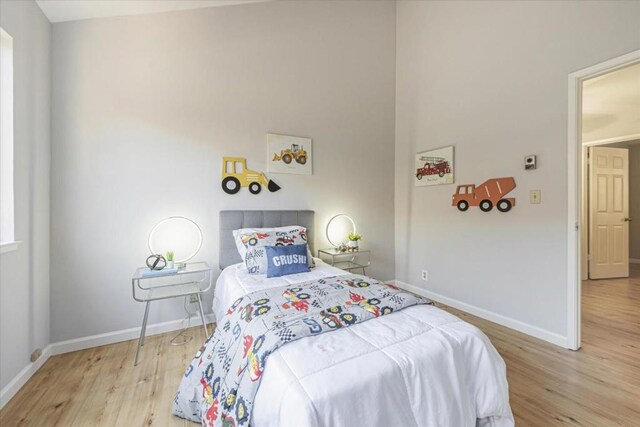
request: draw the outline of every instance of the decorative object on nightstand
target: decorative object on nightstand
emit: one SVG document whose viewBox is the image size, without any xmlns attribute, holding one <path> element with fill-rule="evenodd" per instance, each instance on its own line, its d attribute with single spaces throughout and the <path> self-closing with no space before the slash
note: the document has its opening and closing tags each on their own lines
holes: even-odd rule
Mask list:
<svg viewBox="0 0 640 427">
<path fill-rule="evenodd" d="M 362 274 L 366 274 L 365 269 L 371 265 L 371 250 L 341 251 L 340 248 L 330 248 L 328 249 L 322 249 L 318 251 L 318 257 L 329 264 L 346 271 L 358 270 L 362 270 Z"/>
<path fill-rule="evenodd" d="M 149 256 L 146 260 L 146 264 L 150 271 L 159 271 L 164 269 L 167 265 L 166 259 L 161 255 L 157 254 L 154 254 Z"/>
<path fill-rule="evenodd" d="M 198 262 L 186 263 L 198 253 L 202 245 L 203 236 L 201 230 L 196 223 L 186 217 L 170 217 L 157 224 L 152 230 L 149 236 L 148 243 L 149 250 L 152 254 L 147 260 L 147 267 L 138 268 L 132 278 L 132 291 L 134 300 L 146 303 L 145 310 L 134 365 L 138 363 L 140 349 L 144 344 L 147 323 L 150 305 L 151 301 L 181 297 L 193 297 L 198 304 L 199 313 L 206 339 L 208 332 L 200 295 L 212 289 L 212 270 L 206 262 Z M 177 267 L 170 264 L 161 269 L 157 269 L 160 263 L 168 264 L 168 260 L 158 253 L 166 253 L 172 264 L 176 256 Z M 182 330 L 172 341 L 184 334 Z M 192 314 L 187 312 L 190 320 Z"/>
<path fill-rule="evenodd" d="M 172 251 L 168 251 L 166 254 L 166 261 L 167 263 L 166 267 L 170 269 L 173 269 L 174 267 L 174 252 Z"/>
<path fill-rule="evenodd" d="M 333 247 L 337 249 L 346 244 L 346 242 L 342 240 L 351 233 L 356 233 L 356 226 L 354 220 L 346 214 L 337 214 L 328 221 L 326 228 L 326 236 L 328 241 Z"/>
<path fill-rule="evenodd" d="M 359 246 L 358 242 L 362 239 L 362 235 L 354 232 L 352 232 L 348 234 L 349 243 L 348 245 L 350 250 L 354 251 L 358 251 Z"/>
</svg>

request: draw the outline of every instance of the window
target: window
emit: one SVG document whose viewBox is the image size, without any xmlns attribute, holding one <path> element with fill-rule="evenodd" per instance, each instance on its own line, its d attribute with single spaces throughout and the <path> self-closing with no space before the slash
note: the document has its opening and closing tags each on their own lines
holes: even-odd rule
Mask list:
<svg viewBox="0 0 640 427">
<path fill-rule="evenodd" d="M 13 180 L 14 162 L 13 153 L 14 149 L 13 116 L 13 97 L 14 93 L 13 78 L 13 38 L 0 27 L 0 244 L 2 253 L 16 248 L 14 221 L 14 185 Z"/>
</svg>

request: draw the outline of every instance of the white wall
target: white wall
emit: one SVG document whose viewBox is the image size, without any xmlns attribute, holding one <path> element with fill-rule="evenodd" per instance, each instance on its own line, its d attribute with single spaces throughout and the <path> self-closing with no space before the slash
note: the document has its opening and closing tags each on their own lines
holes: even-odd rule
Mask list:
<svg viewBox="0 0 640 427">
<path fill-rule="evenodd" d="M 394 276 L 393 226 L 395 67 L 395 5 L 390 2 L 272 2 L 140 16 L 102 19 L 53 24 L 52 199 L 51 332 L 52 342 L 139 326 L 144 306 L 131 300 L 130 275 L 146 259 L 146 235 L 157 221 L 169 215 L 186 215 L 200 224 L 206 237 L 199 258 L 217 266 L 218 212 L 224 209 L 315 209 L 318 247 L 327 245 L 321 232 L 330 216 L 343 211 L 353 216 L 364 236 L 364 245 L 374 249 L 372 275 L 388 280 Z M 313 176 L 271 175 L 283 190 L 254 196 L 245 189 L 230 197 L 220 189 L 221 156 L 226 155 L 247 156 L 249 167 L 260 171 L 266 167 L 266 132 L 275 132 L 314 138 Z M 182 301 L 172 300 L 151 305 L 150 323 L 182 318 Z"/>
<path fill-rule="evenodd" d="M 584 81 L 582 85 L 582 143 L 589 143 L 607 141 L 623 141 L 637 138 L 640 133 L 640 62 Z"/>
<path fill-rule="evenodd" d="M 640 2 L 403 2 L 397 3 L 396 177 L 395 181 L 396 275 L 399 279 L 452 299 L 531 326 L 546 337 L 561 342 L 567 333 L 567 194 L 567 77 L 569 73 L 640 48 Z M 456 184 L 479 183 L 491 177 L 514 176 L 518 185 L 512 195 L 517 198 L 517 205 L 509 214 L 483 213 L 475 207 L 463 214 L 450 205 L 455 186 L 413 187 L 412 168 L 414 152 L 455 144 Z M 539 168 L 534 171 L 523 171 L 523 156 L 538 154 Z M 542 205 L 529 205 L 528 199 L 530 189 L 542 189 Z M 420 271 L 429 268 L 430 278 L 427 283 L 420 280 Z"/>
<path fill-rule="evenodd" d="M 14 57 L 14 183 L 15 205 L 15 238 L 22 242 L 15 251 L 0 255 L 0 388 L 4 388 L 21 370 L 30 364 L 30 355 L 33 350 L 46 347 L 49 343 L 49 192 L 50 166 L 50 84 L 51 26 L 34 1 L 4 1 L 0 2 L 0 26 L 13 37 Z"/>
<path fill-rule="evenodd" d="M 629 258 L 636 260 L 640 260 L 640 140 L 634 144 L 629 146 L 629 164 L 630 168 L 629 173 L 629 216 L 632 220 L 629 227 L 630 233 L 629 237 L 630 247 L 630 251 Z"/>
</svg>

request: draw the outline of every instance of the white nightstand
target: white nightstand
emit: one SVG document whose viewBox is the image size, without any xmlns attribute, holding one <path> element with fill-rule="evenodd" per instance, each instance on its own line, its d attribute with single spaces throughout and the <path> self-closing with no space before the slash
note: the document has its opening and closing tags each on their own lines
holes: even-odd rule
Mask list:
<svg viewBox="0 0 640 427">
<path fill-rule="evenodd" d="M 346 271 L 358 270 L 361 269 L 364 276 L 366 274 L 365 268 L 369 267 L 371 262 L 371 250 L 362 250 L 342 252 L 334 247 L 329 249 L 322 249 L 318 250 L 318 257 L 329 264 Z"/>
<path fill-rule="evenodd" d="M 206 262 L 187 263 L 185 267 L 180 269 L 163 273 L 163 269 L 149 274 L 144 274 L 150 270 L 146 268 L 138 268 L 132 278 L 132 288 L 134 300 L 146 303 L 141 332 L 135 357 L 134 366 L 137 365 L 140 348 L 144 345 L 145 334 L 150 305 L 151 301 L 194 295 L 197 299 L 199 311 L 206 339 L 209 336 L 202 306 L 201 294 L 211 289 L 212 283 L 212 270 Z"/>
</svg>

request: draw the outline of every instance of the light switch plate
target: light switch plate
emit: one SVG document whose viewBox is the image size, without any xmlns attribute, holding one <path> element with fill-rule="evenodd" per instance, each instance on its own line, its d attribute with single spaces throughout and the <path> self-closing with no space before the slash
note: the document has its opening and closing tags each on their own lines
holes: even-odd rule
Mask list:
<svg viewBox="0 0 640 427">
<path fill-rule="evenodd" d="M 531 190 L 530 193 L 530 204 L 540 204 L 541 202 L 541 190 Z"/>
</svg>

